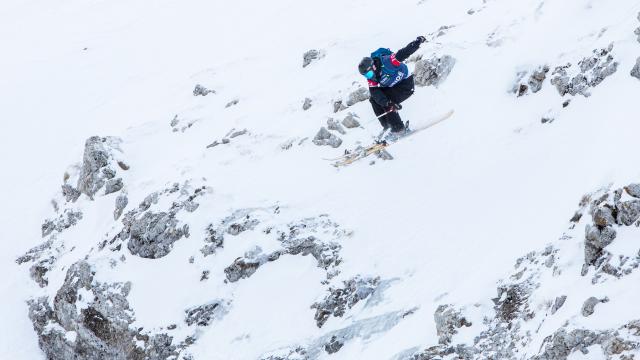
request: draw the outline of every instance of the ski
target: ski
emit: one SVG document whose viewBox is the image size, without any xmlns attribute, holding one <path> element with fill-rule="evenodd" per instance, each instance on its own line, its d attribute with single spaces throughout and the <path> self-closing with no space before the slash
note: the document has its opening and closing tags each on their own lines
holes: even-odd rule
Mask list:
<svg viewBox="0 0 640 360">
<path fill-rule="evenodd" d="M 336 167 L 346 166 L 356 161 L 367 157 L 372 154 L 377 154 L 383 158 L 389 159 L 393 158 L 386 150 L 387 147 L 394 143 L 419 132 L 427 129 L 449 118 L 454 114 L 454 110 L 450 110 L 450 111 L 441 116 L 438 117 L 422 126 L 417 127 L 406 134 L 399 136 L 399 138 L 392 142 L 381 140 L 377 140 L 371 145 L 364 147 L 361 146 L 352 151 L 348 151 L 343 155 L 339 157 L 331 159 L 326 159 L 326 160 L 335 162 L 332 165 Z"/>
</svg>

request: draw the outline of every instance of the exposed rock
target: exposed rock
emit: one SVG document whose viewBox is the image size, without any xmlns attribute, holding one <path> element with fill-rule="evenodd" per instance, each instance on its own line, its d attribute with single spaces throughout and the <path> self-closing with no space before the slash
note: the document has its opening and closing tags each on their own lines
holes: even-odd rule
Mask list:
<svg viewBox="0 0 640 360">
<path fill-rule="evenodd" d="M 605 227 L 610 226 L 616 223 L 616 221 L 612 213 L 612 210 L 608 207 L 600 207 L 596 209 L 593 215 L 593 220 L 595 224 L 600 227 Z"/>
<path fill-rule="evenodd" d="M 379 283 L 379 278 L 366 278 L 356 277 L 343 283 L 344 288 L 329 288 L 329 294 L 324 298 L 322 302 L 316 302 L 310 307 L 317 310 L 314 318 L 318 327 L 321 328 L 330 316 L 341 317 L 345 314 L 346 310 L 351 308 L 360 301 L 366 298 L 374 292 Z"/>
<path fill-rule="evenodd" d="M 532 93 L 536 93 L 541 90 L 543 84 L 547 74 L 550 70 L 548 66 L 544 66 L 540 67 L 531 74 L 528 79 L 526 83 L 519 82 L 527 75 L 527 72 L 520 72 L 518 75 L 517 85 L 514 87 L 513 92 L 517 94 L 518 97 L 525 95 L 530 89 Z"/>
<path fill-rule="evenodd" d="M 356 114 L 350 113 L 342 120 L 342 125 L 347 128 L 355 128 L 360 127 L 360 124 L 356 118 L 358 117 Z"/>
<path fill-rule="evenodd" d="M 634 224 L 640 217 L 640 200 L 634 200 L 630 201 L 620 202 L 616 204 L 617 216 L 617 220 L 618 224 L 629 226 Z"/>
<path fill-rule="evenodd" d="M 182 238 L 185 234 L 184 228 L 177 227 L 178 221 L 173 214 L 164 212 L 156 213 L 150 211 L 145 213 L 142 217 L 134 219 L 129 229 L 130 237 L 128 244 L 128 248 L 133 255 L 137 255 L 144 258 L 149 258 L 153 259 L 162 257 L 166 255 L 171 251 L 174 242 Z"/>
<path fill-rule="evenodd" d="M 207 326 L 211 324 L 211 322 L 222 317 L 226 312 L 224 303 L 221 301 L 214 301 L 214 302 L 189 309 L 185 311 L 186 315 L 185 321 L 188 326 L 196 325 L 201 326 Z"/>
<path fill-rule="evenodd" d="M 450 344 L 451 342 L 452 336 L 456 334 L 458 329 L 464 326 L 469 327 L 473 325 L 465 319 L 467 318 L 462 316 L 460 311 L 456 310 L 452 305 L 440 305 L 437 309 L 434 315 L 434 319 L 436 324 L 437 335 L 438 335 L 440 344 Z"/>
<path fill-rule="evenodd" d="M 124 210 L 128 204 L 128 198 L 126 194 L 122 193 L 116 198 L 115 205 L 114 216 L 114 220 L 118 220 L 122 214 Z"/>
<path fill-rule="evenodd" d="M 242 129 L 244 130 L 236 131 L 234 132 L 229 135 L 229 139 L 230 137 L 231 139 L 239 136 L 244 135 L 248 133 L 248 130 L 246 129 Z"/>
<path fill-rule="evenodd" d="M 617 71 L 618 64 L 611 54 L 614 45 L 610 45 L 607 49 L 602 49 L 594 50 L 592 56 L 583 58 L 578 64 L 579 72 L 571 78 L 568 71 L 572 69 L 572 64 L 556 67 L 552 74 L 553 76 L 551 82 L 556 88 L 561 96 L 568 94 L 574 96 L 578 94 L 582 95 L 586 97 L 590 96 L 589 89 L 598 85 L 607 77 L 613 74 Z"/>
<path fill-rule="evenodd" d="M 220 145 L 220 141 L 219 143 L 218 140 L 215 140 L 214 142 L 206 146 L 206 148 L 210 148 Z"/>
<path fill-rule="evenodd" d="M 62 184 L 62 193 L 65 198 L 67 202 L 75 202 L 80 197 L 81 193 L 75 188 L 68 184 L 64 184 L 63 186 Z"/>
<path fill-rule="evenodd" d="M 65 209 L 63 213 L 59 215 L 57 219 L 48 219 L 41 225 L 41 229 L 42 237 L 45 237 L 49 235 L 54 231 L 58 232 L 62 232 L 67 229 L 77 224 L 83 218 L 83 214 L 79 211 L 75 211 L 71 209 Z"/>
<path fill-rule="evenodd" d="M 302 107 L 304 111 L 305 111 L 311 108 L 312 106 L 312 99 L 309 98 L 305 98 L 304 102 Z"/>
<path fill-rule="evenodd" d="M 115 177 L 116 172 L 111 164 L 112 158 L 112 151 L 118 148 L 119 140 L 111 137 L 100 138 L 102 137 L 93 136 L 86 141 L 83 159 L 83 163 L 78 181 L 77 190 L 93 199 L 93 197 L 105 184 L 109 180 Z"/>
<path fill-rule="evenodd" d="M 326 55 L 323 51 L 313 49 L 304 53 L 303 58 L 303 68 L 309 65 L 313 62 L 322 58 Z"/>
<path fill-rule="evenodd" d="M 327 121 L 327 126 L 329 130 L 332 130 L 337 131 L 341 134 L 346 134 L 346 132 L 344 128 L 335 120 L 331 118 L 330 117 Z"/>
<path fill-rule="evenodd" d="M 270 255 L 252 256 L 247 254 L 243 257 L 238 258 L 229 266 L 224 270 L 226 277 L 229 282 L 235 282 L 241 279 L 248 278 L 254 274 L 260 266 L 268 262 L 274 261 L 278 259 L 280 255 L 280 252 L 275 252 Z"/>
<path fill-rule="evenodd" d="M 361 102 L 368 100 L 370 97 L 370 93 L 368 89 L 364 87 L 359 87 L 358 89 L 349 94 L 346 104 L 349 107 Z"/>
<path fill-rule="evenodd" d="M 48 279 L 46 275 L 51 269 L 56 260 L 53 256 L 39 261 L 30 267 L 29 272 L 32 279 L 41 287 L 46 287 L 48 284 Z"/>
<path fill-rule="evenodd" d="M 330 340 L 325 346 L 325 350 L 328 354 L 332 354 L 338 352 L 344 345 L 335 335 L 333 336 L 332 336 Z"/>
<path fill-rule="evenodd" d="M 608 359 L 613 355 L 619 355 L 627 351 L 638 349 L 639 342 L 624 339 L 619 333 L 619 331 L 594 331 L 582 329 L 576 329 L 569 332 L 564 328 L 561 328 L 552 335 L 545 339 L 544 350 L 542 353 L 531 358 L 533 360 L 566 360 L 574 352 L 579 351 L 584 354 L 588 353 L 588 348 L 595 345 L 599 345 Z M 633 359 L 633 357 L 628 357 L 622 356 L 621 359 Z M 628 331 L 626 325 L 619 330 Z"/>
<path fill-rule="evenodd" d="M 624 189 L 629 195 L 636 198 L 640 198 L 640 184 L 631 184 L 627 186 Z"/>
<path fill-rule="evenodd" d="M 564 304 L 567 298 L 566 294 L 561 296 L 556 298 L 554 302 L 552 307 L 551 312 L 552 315 L 556 313 Z"/>
<path fill-rule="evenodd" d="M 239 99 L 235 99 L 229 102 L 225 105 L 225 108 L 227 108 L 237 105 L 239 103 Z"/>
<path fill-rule="evenodd" d="M 213 90 L 208 89 L 203 86 L 199 84 L 197 84 L 194 89 L 193 91 L 193 95 L 196 96 L 205 96 L 211 93 L 215 94 L 216 92 Z"/>
<path fill-rule="evenodd" d="M 175 347 L 171 345 L 171 337 L 160 343 L 153 341 L 148 342 L 146 348 L 137 347 L 134 340 L 142 334 L 129 328 L 134 319 L 126 299 L 131 287 L 130 283 L 108 285 L 94 282 L 92 269 L 87 262 L 80 261 L 69 268 L 64 282 L 53 300 L 53 309 L 49 305 L 47 297 L 29 300 L 29 316 L 39 337 L 39 344 L 48 359 L 59 360 L 78 358 L 92 360 L 107 359 L 127 359 L 142 360 L 155 353 L 175 355 Z M 160 335 L 152 336 L 144 335 L 148 338 L 153 339 Z M 67 337 L 70 331 L 74 334 L 72 338 Z"/>
<path fill-rule="evenodd" d="M 335 135 L 331 133 L 324 127 L 322 127 L 313 139 L 313 143 L 319 146 L 327 145 L 335 148 L 339 147 L 342 143 L 341 139 Z"/>
<path fill-rule="evenodd" d="M 585 263 L 588 265 L 595 265 L 596 260 L 602 256 L 603 250 L 605 247 L 612 243 L 616 236 L 616 231 L 610 227 L 606 227 L 601 229 L 595 226 L 587 225 L 585 232 L 586 232 L 585 239 Z"/>
<path fill-rule="evenodd" d="M 333 102 L 333 109 L 334 113 L 347 109 L 348 108 L 344 105 L 342 100 L 337 100 Z"/>
<path fill-rule="evenodd" d="M 119 191 L 123 188 L 124 184 L 121 178 L 114 178 L 116 179 L 111 179 L 106 182 L 105 189 L 105 195 L 106 195 Z"/>
<path fill-rule="evenodd" d="M 452 57 L 448 55 L 445 55 L 441 57 L 435 57 L 428 59 L 423 59 L 417 62 L 414 71 L 414 79 L 417 86 L 438 86 L 446 79 L 454 67 L 456 60 Z"/>
<path fill-rule="evenodd" d="M 587 317 L 593 314 L 595 306 L 600 303 L 605 303 L 609 301 L 609 299 L 605 297 L 604 299 L 599 299 L 595 297 L 590 297 L 583 304 L 581 312 L 584 317 Z"/>
</svg>

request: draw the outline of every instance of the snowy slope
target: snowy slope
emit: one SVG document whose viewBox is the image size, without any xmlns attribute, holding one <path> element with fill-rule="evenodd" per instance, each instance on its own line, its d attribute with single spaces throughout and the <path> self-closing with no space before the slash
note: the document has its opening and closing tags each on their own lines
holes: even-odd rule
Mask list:
<svg viewBox="0 0 640 360">
<path fill-rule="evenodd" d="M 634 189 L 615 191 L 639 181 L 636 106 L 640 80 L 629 75 L 640 53 L 636 33 L 640 4 L 634 1 L 571 0 L 395 1 L 398 14 L 390 17 L 388 3 L 330 1 L 316 2 L 273 0 L 268 2 L 166 1 L 76 1 L 22 2 L 10 0 L 0 5 L 0 37 L 6 49 L 1 61 L 0 104 L 8 124 L 0 135 L 3 175 L 2 253 L 0 359 L 72 358 L 291 359 L 568 358 L 606 358 L 637 353 L 639 327 L 629 323 L 640 318 L 637 298 L 638 224 L 624 225 L 619 214 L 634 214 Z M 360 58 L 379 46 L 399 49 L 420 34 L 431 39 L 416 53 L 426 60 L 449 55 L 456 62 L 438 86 L 419 87 L 402 109 L 402 116 L 417 125 L 455 108 L 453 118 L 388 148 L 394 160 L 370 158 L 338 170 L 325 160 L 369 141 L 380 129 L 366 100 L 334 114 L 334 103 L 366 84 L 355 69 Z M 344 130 L 341 147 L 317 146 L 311 141 L 329 117 L 341 121 L 353 112 L 362 126 Z M 585 260 L 585 248 L 594 249 L 584 229 L 595 224 L 598 231 L 616 231 L 616 238 L 607 245 L 597 235 L 595 258 Z M 546 65 L 549 70 L 536 93 L 527 79 Z M 576 80 L 562 97 L 560 67 L 569 64 L 566 77 Z M 303 68 L 303 54 L 310 49 L 320 49 L 321 57 Z M 96 194 L 64 197 L 62 184 L 68 193 L 80 187 L 94 188 Z M 584 317 L 583 304 L 595 296 L 595 313 Z M 216 92 L 194 97 L 196 84 Z M 126 206 L 114 220 L 114 208 L 126 198 Z M 577 342 L 575 328 L 592 331 Z M 303 111 L 304 98 L 310 98 L 313 106 Z M 555 335 L 564 328 L 572 341 Z M 411 70 L 426 63 L 411 61 Z"/>
</svg>

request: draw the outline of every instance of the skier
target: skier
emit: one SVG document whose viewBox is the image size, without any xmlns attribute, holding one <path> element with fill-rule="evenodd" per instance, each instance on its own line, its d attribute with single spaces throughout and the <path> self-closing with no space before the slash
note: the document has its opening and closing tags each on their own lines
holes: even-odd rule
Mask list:
<svg viewBox="0 0 640 360">
<path fill-rule="evenodd" d="M 395 139 L 407 130 L 398 113 L 401 108 L 400 104 L 414 94 L 414 82 L 413 75 L 410 75 L 407 65 L 402 62 L 419 49 L 420 45 L 426 41 L 425 36 L 418 36 L 415 40 L 395 53 L 388 49 L 381 48 L 372 53 L 370 57 L 363 58 L 358 67 L 359 71 L 368 81 L 370 93 L 370 101 L 374 111 L 385 131 L 391 127 L 391 139 Z"/>
</svg>

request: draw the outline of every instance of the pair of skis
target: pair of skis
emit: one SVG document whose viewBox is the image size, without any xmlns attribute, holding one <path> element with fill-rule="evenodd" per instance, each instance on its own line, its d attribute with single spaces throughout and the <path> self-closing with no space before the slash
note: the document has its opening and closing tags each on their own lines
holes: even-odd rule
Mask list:
<svg viewBox="0 0 640 360">
<path fill-rule="evenodd" d="M 339 157 L 324 160 L 332 161 L 334 167 L 340 167 L 347 166 L 359 160 L 375 154 L 384 159 L 390 159 L 394 158 L 386 151 L 387 147 L 400 140 L 427 129 L 449 118 L 454 114 L 454 110 L 450 110 L 450 111 L 430 121 L 423 125 L 413 129 L 406 134 L 398 136 L 400 137 L 392 142 L 386 141 L 382 139 L 386 132 L 386 130 L 380 133 L 373 144 L 365 147 L 360 146 L 352 151 L 345 151 L 345 154 Z"/>
</svg>

